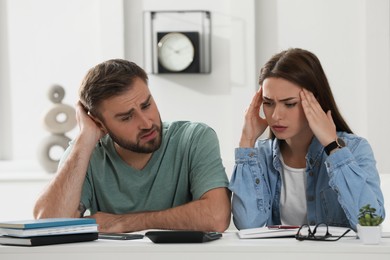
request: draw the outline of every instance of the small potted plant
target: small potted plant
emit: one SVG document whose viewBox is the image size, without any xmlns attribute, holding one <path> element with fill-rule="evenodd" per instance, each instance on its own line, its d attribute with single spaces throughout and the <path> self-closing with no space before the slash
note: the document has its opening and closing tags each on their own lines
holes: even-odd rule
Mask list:
<svg viewBox="0 0 390 260">
<path fill-rule="evenodd" d="M 365 244 L 379 244 L 381 237 L 381 228 L 380 224 L 382 223 L 384 219 L 376 214 L 376 209 L 372 208 L 370 204 L 366 204 L 368 205 L 362 207 L 359 211 L 358 220 L 359 224 L 357 226 L 357 231 L 359 238 Z"/>
</svg>

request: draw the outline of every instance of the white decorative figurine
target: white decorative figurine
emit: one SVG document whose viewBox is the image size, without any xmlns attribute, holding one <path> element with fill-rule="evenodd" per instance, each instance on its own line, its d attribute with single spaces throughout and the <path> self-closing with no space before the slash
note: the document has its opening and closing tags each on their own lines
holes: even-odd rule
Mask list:
<svg viewBox="0 0 390 260">
<path fill-rule="evenodd" d="M 58 85 L 54 85 L 49 89 L 48 96 L 49 100 L 54 104 L 47 112 L 44 117 L 43 122 L 44 128 L 51 133 L 51 135 L 43 139 L 39 147 L 38 159 L 43 168 L 49 173 L 53 173 L 57 170 L 59 159 L 52 158 L 51 151 L 54 147 L 61 147 L 65 151 L 69 144 L 70 138 L 65 135 L 65 133 L 71 130 L 76 126 L 77 122 L 76 123 L 75 109 L 68 105 L 61 103 L 65 95 L 65 91 L 64 88 Z"/>
</svg>

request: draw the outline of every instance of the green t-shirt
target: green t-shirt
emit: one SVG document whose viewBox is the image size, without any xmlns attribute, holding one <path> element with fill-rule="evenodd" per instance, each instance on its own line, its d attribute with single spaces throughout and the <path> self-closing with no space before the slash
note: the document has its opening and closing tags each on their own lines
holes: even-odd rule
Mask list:
<svg viewBox="0 0 390 260">
<path fill-rule="evenodd" d="M 155 151 L 147 165 L 141 170 L 135 169 L 125 163 L 118 155 L 114 148 L 112 140 L 107 134 L 96 147 L 90 159 L 87 175 L 83 188 L 81 200 L 86 209 L 90 210 L 92 214 L 100 211 L 118 214 L 133 212 L 162 210 L 184 204 L 190 201 L 198 199 L 206 192 L 214 188 L 228 186 L 228 181 L 225 170 L 222 164 L 218 139 L 216 133 L 206 124 L 186 122 L 163 123 L 163 134 L 161 147 Z"/>
</svg>

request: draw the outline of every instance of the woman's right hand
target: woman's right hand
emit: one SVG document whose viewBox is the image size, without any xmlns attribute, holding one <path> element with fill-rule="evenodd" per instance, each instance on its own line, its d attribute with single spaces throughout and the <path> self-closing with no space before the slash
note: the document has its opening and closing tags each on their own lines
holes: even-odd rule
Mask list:
<svg viewBox="0 0 390 260">
<path fill-rule="evenodd" d="M 260 109 L 263 101 L 262 98 L 262 87 L 257 91 L 252 99 L 250 106 L 247 109 L 245 113 L 244 124 L 240 141 L 239 146 L 242 148 L 250 148 L 254 147 L 257 138 L 261 136 L 264 132 L 268 126 L 266 119 L 260 117 Z"/>
</svg>

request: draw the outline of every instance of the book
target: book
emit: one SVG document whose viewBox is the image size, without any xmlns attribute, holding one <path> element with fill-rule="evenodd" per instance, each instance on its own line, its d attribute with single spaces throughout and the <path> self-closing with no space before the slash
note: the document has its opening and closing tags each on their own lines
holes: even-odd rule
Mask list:
<svg viewBox="0 0 390 260">
<path fill-rule="evenodd" d="M 247 229 L 243 229 L 238 232 L 238 236 L 242 239 L 250 239 L 273 238 L 294 238 L 300 228 L 297 226 L 271 226 L 269 227 L 264 227 Z M 341 236 L 345 231 L 350 228 L 330 226 L 328 228 L 330 234 L 334 237 Z M 346 234 L 346 237 L 356 237 L 356 233 L 352 230 Z"/>
<path fill-rule="evenodd" d="M 71 234 L 59 235 L 42 236 L 28 237 L 24 237 L 22 238 L 18 237 L 0 236 L 0 244 L 4 245 L 21 246 L 39 246 L 57 244 L 70 243 L 81 242 L 92 241 L 98 239 L 98 232 L 92 233 Z"/>
<path fill-rule="evenodd" d="M 0 228 L 0 235 L 14 236 L 19 237 L 44 236 L 47 235 L 66 234 L 89 233 L 94 232 L 98 232 L 98 225 L 96 224 L 90 224 L 86 225 L 81 225 L 63 226 L 43 228 L 22 229 L 10 228 Z"/>
<path fill-rule="evenodd" d="M 44 219 L 22 220 L 14 221 L 0 222 L 0 228 L 6 228 L 25 229 L 40 228 L 44 228 L 64 226 L 84 225 L 91 224 L 96 224 L 96 220 L 92 218 L 46 218 Z"/>
</svg>

